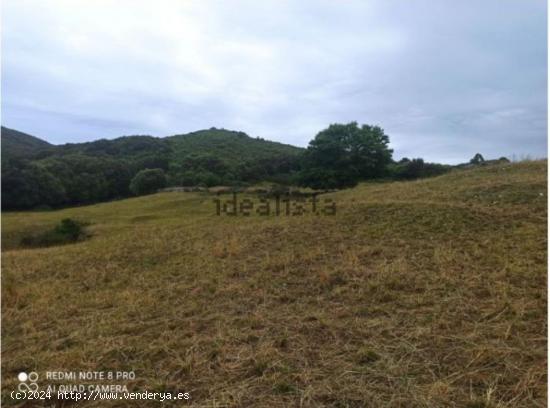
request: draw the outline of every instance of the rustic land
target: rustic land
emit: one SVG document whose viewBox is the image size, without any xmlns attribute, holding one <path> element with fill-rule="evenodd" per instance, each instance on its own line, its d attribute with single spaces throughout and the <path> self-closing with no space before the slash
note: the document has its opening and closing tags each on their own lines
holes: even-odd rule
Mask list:
<svg viewBox="0 0 550 408">
<path fill-rule="evenodd" d="M 20 371 L 134 371 L 137 379 L 125 382 L 131 390 L 189 392 L 192 400 L 172 406 L 223 407 L 546 407 L 547 284 L 547 165 L 544 160 L 458 170 L 436 178 L 407 182 L 370 183 L 324 196 L 333 199 L 337 207 L 336 215 L 268 216 L 217 216 L 213 196 L 206 193 L 164 193 L 95 205 L 50 211 L 4 213 L 2 227 L 2 400 L 6 406 L 19 404 L 9 397 Z M 31 248 L 20 246 L 24 236 L 55 227 L 64 217 L 84 222 L 88 238 L 73 244 Z M 97 401 L 78 404 L 92 407 L 161 406 L 156 401 Z"/>
</svg>

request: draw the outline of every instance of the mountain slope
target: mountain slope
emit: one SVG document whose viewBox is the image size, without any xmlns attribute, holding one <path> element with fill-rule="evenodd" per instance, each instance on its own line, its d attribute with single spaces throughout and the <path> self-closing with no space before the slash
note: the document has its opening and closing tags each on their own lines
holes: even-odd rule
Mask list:
<svg viewBox="0 0 550 408">
<path fill-rule="evenodd" d="M 217 216 L 212 198 L 200 193 L 167 193 L 57 211 L 5 214 L 2 226 L 3 257 L 2 296 L 4 319 L 3 326 L 3 397 L 9 404 L 9 392 L 17 387 L 17 373 L 30 364 L 41 371 L 57 367 L 79 367 L 86 358 L 86 370 L 136 371 L 140 381 L 130 383 L 131 391 L 158 390 L 191 391 L 192 406 L 271 407 L 293 406 L 316 407 L 543 407 L 546 403 L 546 336 L 547 185 L 546 162 L 526 162 L 455 171 L 436 178 L 408 182 L 366 183 L 355 188 L 319 197 L 336 202 L 336 215 L 270 216 Z M 89 222 L 90 239 L 74 245 L 32 249 L 18 247 L 21 238 L 30 232 L 51 228 L 67 217 Z M 114 401 L 90 401 L 90 407 L 119 406 Z M 259 198 L 247 196 L 256 205 Z"/>
<path fill-rule="evenodd" d="M 80 154 L 91 156 L 108 156 L 130 158 L 151 155 L 166 155 L 171 162 L 178 162 L 190 155 L 210 155 L 218 158 L 229 164 L 236 164 L 245 161 L 259 160 L 263 159 L 268 160 L 274 157 L 285 156 L 295 156 L 305 149 L 293 146 L 257 138 L 252 138 L 243 132 L 212 128 L 189 133 L 165 137 L 156 137 L 145 135 L 125 136 L 113 139 L 102 139 L 89 142 L 75 143 L 53 146 L 35 137 L 9 129 L 7 135 L 11 144 L 24 146 L 29 145 L 34 141 L 39 147 L 41 142 L 46 146 L 53 147 L 49 151 L 49 156 Z M 9 148 L 8 153 L 12 153 Z"/>
<path fill-rule="evenodd" d="M 303 149 L 296 147 L 249 137 L 245 133 L 218 129 L 213 129 L 162 138 L 147 136 L 127 136 L 109 140 L 105 139 L 82 143 L 76 143 L 54 146 L 28 135 L 7 129 L 3 139 L 8 144 L 2 149 L 3 166 L 2 173 L 5 181 L 2 185 L 3 209 L 19 209 L 46 206 L 74 205 L 94 202 L 129 196 L 129 183 L 140 170 L 158 168 L 164 170 L 169 186 L 192 185 L 228 185 L 252 183 L 260 181 L 287 182 L 299 166 L 299 156 Z M 14 162 L 10 158 L 27 158 L 26 162 Z"/>
<path fill-rule="evenodd" d="M 32 158 L 38 153 L 52 147 L 50 143 L 31 135 L 8 128 L 2 126 L 0 138 L 1 142 L 2 159 L 17 158 Z"/>
<path fill-rule="evenodd" d="M 171 150 L 165 139 L 146 135 L 137 135 L 133 136 L 124 136 L 113 139 L 102 139 L 89 142 L 77 143 L 69 143 L 56 146 L 51 152 L 51 156 L 56 156 L 80 154 L 88 156 L 99 157 L 109 156 L 117 158 L 134 158 L 158 154 L 168 154 Z"/>
<path fill-rule="evenodd" d="M 203 130 L 187 134 L 168 137 L 167 140 L 173 149 L 174 153 L 174 157 L 185 157 L 186 155 L 199 153 L 212 155 L 218 157 L 222 157 L 228 164 L 238 164 L 244 161 L 255 160 L 268 160 L 274 157 L 281 156 L 295 156 L 301 153 L 304 149 L 298 147 L 251 137 L 242 132 L 231 131 L 213 128 L 208 130 Z"/>
</svg>

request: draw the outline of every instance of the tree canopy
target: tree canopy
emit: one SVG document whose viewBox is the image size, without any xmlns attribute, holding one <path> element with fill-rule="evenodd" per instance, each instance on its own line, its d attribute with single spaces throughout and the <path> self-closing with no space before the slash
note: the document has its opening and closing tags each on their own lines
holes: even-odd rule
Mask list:
<svg viewBox="0 0 550 408">
<path fill-rule="evenodd" d="M 149 194 L 153 193 L 162 188 L 166 186 L 166 177 L 164 171 L 158 168 L 156 169 L 145 169 L 138 172 L 135 177 L 131 180 L 130 185 L 130 191 L 135 195 L 142 195 Z"/>
<path fill-rule="evenodd" d="M 22 209 L 85 204 L 131 196 L 130 181 L 143 169 L 163 169 L 168 183 L 173 186 L 190 185 L 228 185 L 252 183 L 260 181 L 290 182 L 292 176 L 299 168 L 301 148 L 252 138 L 243 133 L 220 129 L 212 129 L 163 138 L 148 136 L 126 136 L 111 140 L 98 140 L 90 142 L 52 145 L 33 136 L 2 127 L 2 209 Z"/>
<path fill-rule="evenodd" d="M 340 188 L 353 186 L 360 180 L 382 177 L 386 173 L 387 165 L 392 162 L 392 149 L 388 148 L 389 138 L 380 127 L 367 125 L 358 126 L 357 121 L 346 124 L 332 124 L 327 129 L 320 131 L 309 144 L 304 156 L 300 180 L 300 184 L 315 188 Z"/>
<path fill-rule="evenodd" d="M 83 204 L 152 193 L 165 186 L 186 186 L 245 185 L 264 181 L 285 185 L 300 185 L 318 189 L 335 189 L 355 186 L 359 181 L 381 178 L 408 179 L 432 176 L 446 171 L 451 167 L 433 163 L 426 163 L 421 159 L 403 159 L 397 163 L 392 160 L 392 151 L 389 147 L 389 138 L 379 126 L 351 124 L 333 124 L 318 133 L 306 149 L 250 137 L 244 133 L 213 128 L 206 130 L 163 138 L 148 136 L 126 136 L 111 140 L 100 140 L 55 146 L 29 135 L 2 127 L 2 209 L 23 209 Z M 471 161 L 484 161 L 479 154 Z"/>
</svg>

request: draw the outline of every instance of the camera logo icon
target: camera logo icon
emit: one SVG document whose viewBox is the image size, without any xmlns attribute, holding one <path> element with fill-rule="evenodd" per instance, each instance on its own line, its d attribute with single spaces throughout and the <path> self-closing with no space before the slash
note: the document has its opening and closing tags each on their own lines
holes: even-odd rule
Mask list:
<svg viewBox="0 0 550 408">
<path fill-rule="evenodd" d="M 28 374 L 25 372 L 20 372 L 17 377 L 19 381 L 18 388 L 19 392 L 34 392 L 38 391 L 38 386 L 37 381 L 39 377 L 38 373 L 34 372 L 29 372 Z"/>
</svg>

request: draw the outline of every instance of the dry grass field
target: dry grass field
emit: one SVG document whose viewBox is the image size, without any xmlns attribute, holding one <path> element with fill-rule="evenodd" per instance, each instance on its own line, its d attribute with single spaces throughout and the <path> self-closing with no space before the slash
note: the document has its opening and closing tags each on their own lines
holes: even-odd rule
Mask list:
<svg viewBox="0 0 550 408">
<path fill-rule="evenodd" d="M 336 216 L 216 216 L 212 196 L 202 193 L 167 193 L 90 206 L 51 211 L 3 214 L 2 301 L 2 392 L 4 405 L 18 405 L 8 394 L 16 388 L 19 371 L 135 371 L 136 379 L 124 382 L 131 391 L 189 391 L 192 400 L 162 406 L 234 407 L 546 407 L 547 281 L 547 165 L 544 160 L 456 171 L 440 177 L 410 182 L 372 183 L 328 195 L 337 204 Z M 33 249 L 20 248 L 20 238 L 30 231 L 50 228 L 66 217 L 88 222 L 89 239 L 75 244 Z M 77 404 L 90 407 L 161 406 L 153 401 L 94 401 Z"/>
</svg>

